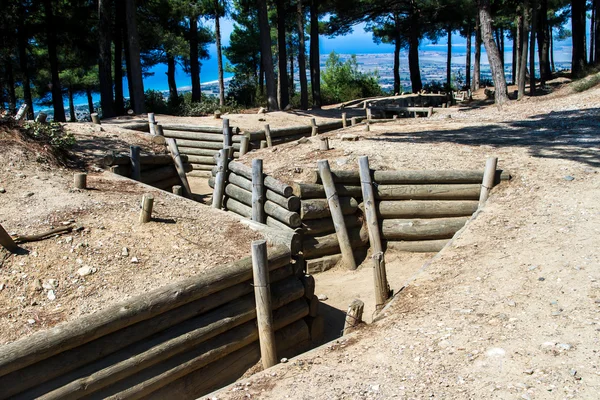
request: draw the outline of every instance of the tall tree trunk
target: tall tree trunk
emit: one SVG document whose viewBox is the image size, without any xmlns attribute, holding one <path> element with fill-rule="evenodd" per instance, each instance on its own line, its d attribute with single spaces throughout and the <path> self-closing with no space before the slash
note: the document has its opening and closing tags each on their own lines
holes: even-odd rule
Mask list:
<svg viewBox="0 0 600 400">
<path fill-rule="evenodd" d="M 479 13 L 482 39 L 487 53 L 495 89 L 495 103 L 500 107 L 508 101 L 506 81 L 499 52 L 493 40 L 491 23 L 490 4 L 489 0 L 480 0 L 479 5 Z"/>
<path fill-rule="evenodd" d="M 575 77 L 579 77 L 584 73 L 586 54 L 586 46 L 585 42 L 586 32 L 586 0 L 571 0 L 572 26 L 572 75 Z"/>
<path fill-rule="evenodd" d="M 408 56 L 409 68 L 412 90 L 413 94 L 422 90 L 422 84 L 420 72 L 418 48 L 420 39 L 420 33 L 419 29 L 420 25 L 417 12 L 411 5 L 409 20 L 410 25 L 409 36 L 409 52 Z"/>
<path fill-rule="evenodd" d="M 595 32 L 595 25 L 594 20 L 595 22 L 595 17 L 596 11 L 595 4 L 592 0 L 591 4 L 590 33 L 590 43 L 589 56 L 588 63 L 592 65 L 595 61 L 594 62 Z"/>
<path fill-rule="evenodd" d="M 475 55 L 473 75 L 472 84 L 472 91 L 474 92 L 480 88 L 480 77 L 481 55 L 481 47 L 482 43 L 481 36 L 481 24 L 478 15 L 476 19 L 475 34 Z"/>
<path fill-rule="evenodd" d="M 472 37 L 471 26 L 470 23 L 467 27 L 466 38 L 466 57 L 465 86 L 470 89 L 471 86 L 471 59 L 472 41 Z"/>
<path fill-rule="evenodd" d="M 319 0 L 311 0 L 310 5 L 310 62 L 311 84 L 313 100 L 312 109 L 320 109 L 322 105 L 320 83 L 320 59 L 319 36 L 318 16 L 319 10 Z"/>
<path fill-rule="evenodd" d="M 500 48 L 499 48 L 501 59 L 503 69 L 504 71 L 505 61 L 505 35 L 504 28 L 500 28 Z"/>
<path fill-rule="evenodd" d="M 19 56 L 19 65 L 23 79 L 22 83 L 24 100 L 28 107 L 28 119 L 34 119 L 34 110 L 31 90 L 30 73 L 28 64 L 27 47 L 27 37 L 25 25 L 25 20 L 26 16 L 23 8 L 19 18 L 17 36 L 17 44 Z M 13 92 L 10 94 L 11 98 L 16 98 L 14 94 L 15 87 L 14 80 L 10 84 L 9 90 Z M 9 65 L 12 72 L 12 63 L 6 64 Z M 16 101 L 11 104 L 16 108 Z"/>
<path fill-rule="evenodd" d="M 304 110 L 308 109 L 308 88 L 306 72 L 306 58 L 305 39 L 304 32 L 305 18 L 302 6 L 302 1 L 297 1 L 297 25 L 299 45 L 298 54 L 299 82 L 300 80 L 300 108 Z"/>
<path fill-rule="evenodd" d="M 550 54 L 551 70 L 553 74 L 556 70 L 555 68 L 554 55 L 553 36 L 553 32 L 552 27 L 549 27 L 550 47 Z"/>
<path fill-rule="evenodd" d="M 287 69 L 287 58 L 286 35 L 286 28 L 285 24 L 286 20 L 286 14 L 285 9 L 287 1 L 281 0 L 277 0 L 276 4 L 277 16 L 277 24 L 278 58 L 278 68 L 279 72 L 278 76 L 279 82 L 279 105 L 283 110 L 289 103 L 289 85 Z"/>
<path fill-rule="evenodd" d="M 266 0 L 257 0 L 259 25 L 260 31 L 260 49 L 261 49 L 263 69 L 265 73 L 266 86 L 267 92 L 267 101 L 268 109 L 272 111 L 279 109 L 277 101 L 277 86 L 275 81 L 275 77 L 272 57 L 271 44 L 270 30 L 268 22 L 267 7 Z"/>
<path fill-rule="evenodd" d="M 174 104 L 175 104 L 178 98 L 178 94 L 175 76 L 175 72 L 176 68 L 175 58 L 171 55 L 167 53 L 167 76 L 169 91 L 169 101 Z"/>
<path fill-rule="evenodd" d="M 519 38 L 517 32 L 520 30 L 516 29 L 512 29 L 512 33 L 511 34 L 513 38 L 512 54 L 511 71 L 511 84 L 514 85 L 516 84 L 516 74 L 518 70 L 517 63 L 517 51 L 518 47 L 517 43 Z"/>
<path fill-rule="evenodd" d="M 90 115 L 95 112 L 94 110 L 94 106 L 92 94 L 92 89 L 89 87 L 86 88 L 86 93 L 88 105 L 88 107 Z"/>
<path fill-rule="evenodd" d="M 116 115 L 123 115 L 124 113 L 123 73 L 123 56 L 124 20 L 125 16 L 124 9 L 124 5 L 122 1 L 116 1 L 115 7 L 116 11 L 115 20 L 115 28 L 113 37 L 114 47 L 114 95 L 115 99 L 114 104 Z"/>
<path fill-rule="evenodd" d="M 600 0 L 593 0 L 594 4 L 595 11 L 594 20 L 590 22 L 594 25 L 594 55 L 595 53 L 594 62 L 595 65 L 600 65 L 600 12 L 599 14 L 600 8 Z"/>
<path fill-rule="evenodd" d="M 265 93 L 265 84 L 264 82 L 265 76 L 263 64 L 263 55 L 261 51 L 260 57 L 259 76 L 259 93 L 261 97 L 263 97 Z"/>
<path fill-rule="evenodd" d="M 523 40 L 523 14 L 522 12 L 517 15 L 516 30 L 517 28 L 516 37 L 516 43 L 513 43 L 513 47 L 516 46 L 516 67 L 515 76 L 514 80 L 516 85 L 518 86 L 520 81 L 520 70 L 522 50 Z"/>
<path fill-rule="evenodd" d="M 521 43 L 521 51 L 519 71 L 518 88 L 518 100 L 522 99 L 525 93 L 526 80 L 527 64 L 528 51 L 529 35 L 528 29 L 529 25 L 529 1 L 525 0 L 523 4 L 523 9 Z"/>
<path fill-rule="evenodd" d="M 537 32 L 538 54 L 540 70 L 540 81 L 541 85 L 545 85 L 545 82 L 551 78 L 551 72 L 549 54 L 549 42 L 547 12 L 548 5 L 547 4 L 547 0 L 540 0 L 540 6 L 537 23 Z"/>
<path fill-rule="evenodd" d="M 60 83 L 57 50 L 56 25 L 54 18 L 51 0 L 44 0 L 44 7 L 47 36 L 47 47 L 51 73 L 51 85 L 52 101 L 54 113 L 54 120 L 58 122 L 66 122 L 66 118 L 65 113 L 62 92 Z"/>
<path fill-rule="evenodd" d="M 535 0 L 533 0 L 532 6 L 531 23 L 530 46 L 529 53 L 530 61 L 529 59 L 530 69 L 530 96 L 534 96 L 536 91 L 535 72 L 535 43 L 537 15 L 536 13 L 537 9 L 537 5 Z"/>
<path fill-rule="evenodd" d="M 218 71 L 219 93 L 219 102 L 221 106 L 225 106 L 225 98 L 224 79 L 222 49 L 221 41 L 220 20 L 220 14 L 221 8 L 219 0 L 214 0 L 215 18 L 215 36 L 217 51 Z"/>
<path fill-rule="evenodd" d="M 136 19 L 136 5 L 135 0 L 125 0 L 125 12 L 128 38 L 127 43 L 129 50 L 129 55 L 131 74 L 129 78 L 131 82 L 130 89 L 130 98 L 133 111 L 138 115 L 144 113 L 144 90 L 141 63 L 139 38 Z"/>
<path fill-rule="evenodd" d="M 16 96 L 14 74 L 12 62 L 11 57 L 6 57 L 5 62 L 5 70 L 7 82 L 8 96 L 8 109 L 11 115 L 14 115 L 16 112 L 16 104 L 17 100 Z"/>
<path fill-rule="evenodd" d="M 289 71 L 290 74 L 288 82 L 288 87 L 290 95 L 290 98 L 294 96 L 295 92 L 294 73 L 294 63 L 295 55 L 293 51 L 291 51 L 289 55 L 290 68 Z"/>
<path fill-rule="evenodd" d="M 401 39 L 397 23 L 396 25 L 395 35 L 394 42 L 394 53 L 393 68 L 394 82 L 393 91 L 395 95 L 400 94 L 401 90 L 400 64 Z"/>
<path fill-rule="evenodd" d="M 190 23 L 189 37 L 190 53 L 190 69 L 192 89 L 191 94 L 191 98 L 192 102 L 200 102 L 201 100 L 200 66 L 198 49 L 199 45 L 198 38 L 198 15 L 189 17 Z"/>
<path fill-rule="evenodd" d="M 451 37 L 452 33 L 452 29 L 449 27 L 447 27 L 447 63 L 446 80 L 446 84 L 447 90 L 452 90 L 451 83 L 451 68 L 452 48 L 452 41 Z"/>
<path fill-rule="evenodd" d="M 111 36 L 110 32 L 112 24 L 112 18 L 111 14 L 112 8 L 112 2 L 109 0 L 98 0 L 98 43 L 99 55 L 98 59 L 99 71 L 100 100 L 103 117 L 108 118 L 116 116 L 113 100 L 113 84 L 111 66 L 112 61 L 111 56 L 112 49 L 111 44 Z"/>
<path fill-rule="evenodd" d="M 66 90 L 68 91 L 69 109 L 70 115 L 69 122 L 75 122 L 77 121 L 75 113 L 75 110 L 73 96 L 73 91 L 72 86 L 69 85 L 68 89 Z"/>
</svg>

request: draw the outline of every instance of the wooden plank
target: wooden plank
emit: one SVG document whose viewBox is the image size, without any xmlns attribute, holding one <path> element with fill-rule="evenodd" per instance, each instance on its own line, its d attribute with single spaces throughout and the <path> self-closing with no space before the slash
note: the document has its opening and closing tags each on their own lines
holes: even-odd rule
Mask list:
<svg viewBox="0 0 600 400">
<path fill-rule="evenodd" d="M 326 199 L 314 199 L 310 200 L 301 200 L 300 216 L 303 221 L 307 220 L 327 218 L 331 216 L 331 209 L 329 203 Z M 339 197 L 339 204 L 340 210 L 343 215 L 348 215 L 356 213 L 358 207 L 358 203 L 353 197 Z"/>
<path fill-rule="evenodd" d="M 378 184 L 447 184 L 451 183 L 460 184 L 481 184 L 483 177 L 483 170 L 417 170 L 413 171 L 407 170 L 399 171 L 401 170 L 387 171 L 372 171 L 373 181 Z M 358 170 L 333 170 L 332 174 L 336 183 L 360 184 L 360 178 Z M 307 178 L 307 183 L 321 183 L 320 178 L 317 171 L 312 171 Z M 496 171 L 496 182 L 503 180 L 509 180 L 511 177 L 509 173 L 505 171 Z"/>
<path fill-rule="evenodd" d="M 307 260 L 324 256 L 340 253 L 340 247 L 336 233 L 327 235 L 314 237 L 305 237 L 303 241 L 303 255 Z M 350 229 L 348 233 L 351 247 L 356 248 L 365 247 L 368 243 L 368 234 L 366 229 Z"/>
<path fill-rule="evenodd" d="M 382 234 L 385 239 L 390 240 L 424 240 L 447 239 L 452 238 L 454 234 L 464 226 L 469 217 L 455 217 L 453 218 L 417 219 L 385 219 L 382 223 Z"/>
<path fill-rule="evenodd" d="M 291 186 L 284 183 L 268 175 L 264 179 L 264 183 L 265 187 L 285 197 L 289 197 L 293 195 L 293 190 Z M 232 160 L 229 164 L 229 170 L 248 179 L 252 179 L 252 172 L 251 168 L 241 163 Z"/>
<path fill-rule="evenodd" d="M 404 218 L 437 218 L 448 217 L 471 216 L 477 209 L 478 205 L 478 201 L 434 201 L 424 200 L 422 201 L 380 201 L 377 206 L 379 216 L 385 219 Z"/>
<path fill-rule="evenodd" d="M 412 241 L 387 241 L 387 247 L 386 247 L 388 251 L 395 251 L 412 252 L 427 253 L 431 252 L 433 253 L 441 251 L 444 247 L 450 240 L 448 239 L 443 239 L 439 240 L 434 240 Z"/>
</svg>

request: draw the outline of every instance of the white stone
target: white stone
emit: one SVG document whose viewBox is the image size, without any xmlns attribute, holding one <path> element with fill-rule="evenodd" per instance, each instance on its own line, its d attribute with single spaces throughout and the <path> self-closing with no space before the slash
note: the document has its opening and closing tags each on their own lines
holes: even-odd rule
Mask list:
<svg viewBox="0 0 600 400">
<path fill-rule="evenodd" d="M 137 257 L 132 257 L 131 259 L 131 263 L 139 263 L 139 261 Z"/>
<path fill-rule="evenodd" d="M 78 274 L 83 277 L 86 276 L 90 275 L 94 272 L 92 268 L 88 266 L 86 266 L 79 268 L 77 271 Z"/>
<path fill-rule="evenodd" d="M 55 296 L 54 290 L 49 290 L 47 296 L 49 300 L 55 300 L 56 298 L 56 294 Z"/>
</svg>

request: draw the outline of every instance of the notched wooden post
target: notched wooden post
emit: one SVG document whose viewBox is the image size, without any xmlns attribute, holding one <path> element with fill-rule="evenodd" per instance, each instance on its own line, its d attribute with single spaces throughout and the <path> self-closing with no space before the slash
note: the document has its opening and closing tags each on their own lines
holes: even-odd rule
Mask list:
<svg viewBox="0 0 600 400">
<path fill-rule="evenodd" d="M 139 221 L 141 223 L 146 223 L 151 221 L 152 217 L 153 201 L 154 199 L 152 195 L 147 194 L 143 196 L 142 200 L 142 204 Z"/>
<path fill-rule="evenodd" d="M 232 130 L 229 125 L 229 119 L 227 118 L 223 118 L 223 148 L 227 147 L 232 146 Z"/>
<path fill-rule="evenodd" d="M 373 263 L 375 296 L 376 304 L 376 310 L 378 311 L 382 309 L 387 301 L 390 295 L 390 290 L 387 278 L 385 263 L 384 252 L 379 252 L 372 255 Z"/>
<path fill-rule="evenodd" d="M 355 298 L 349 306 L 347 312 L 343 331 L 343 335 L 346 335 L 352 332 L 362 321 L 362 317 L 364 309 L 364 302 Z"/>
<path fill-rule="evenodd" d="M 277 356 L 273 322 L 269 278 L 267 247 L 266 240 L 258 240 L 252 242 L 251 250 L 252 252 L 252 258 L 253 274 L 257 321 L 262 364 L 264 369 L 269 368 L 277 364 Z"/>
<path fill-rule="evenodd" d="M 343 113 L 342 114 L 342 124 L 343 128 L 346 128 L 347 126 L 347 113 L 345 112 Z"/>
</svg>

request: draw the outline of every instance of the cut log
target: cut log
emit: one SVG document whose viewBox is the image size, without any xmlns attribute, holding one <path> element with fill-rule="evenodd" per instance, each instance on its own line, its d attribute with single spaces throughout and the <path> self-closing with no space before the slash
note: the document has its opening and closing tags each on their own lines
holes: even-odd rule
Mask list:
<svg viewBox="0 0 600 400">
<path fill-rule="evenodd" d="M 217 163 L 217 174 L 215 180 L 212 202 L 211 207 L 219 209 L 223 208 L 223 197 L 226 185 L 227 167 L 227 149 L 222 149 L 218 152 L 220 156 Z"/>
<path fill-rule="evenodd" d="M 247 257 L 234 263 L 222 267 L 209 270 L 204 274 L 192 277 L 154 290 L 68 323 L 61 324 L 48 330 L 37 332 L 20 340 L 3 346 L 3 351 L 0 355 L 0 376 L 1 376 L 103 336 L 138 322 L 143 321 L 192 301 L 205 297 L 251 278 L 251 259 Z M 271 270 L 290 263 L 290 250 L 284 247 L 278 247 L 271 250 L 269 257 L 269 266 Z"/>
<path fill-rule="evenodd" d="M 187 179 L 186 173 L 187 171 L 180 154 L 179 149 L 175 140 L 176 139 L 168 138 L 166 140 L 167 146 L 170 152 L 180 180 L 184 189 L 184 193 L 186 197 L 191 197 L 192 192 Z"/>
<path fill-rule="evenodd" d="M 285 197 L 289 197 L 293 195 L 293 190 L 291 186 L 284 183 L 272 177 L 267 175 L 264 179 L 264 183 L 266 188 L 271 190 Z M 245 165 L 238 162 L 233 161 L 229 163 L 229 170 L 248 179 L 252 178 L 251 168 Z"/>
<path fill-rule="evenodd" d="M 170 154 L 141 154 L 140 157 L 140 162 L 143 167 L 149 165 L 159 167 L 157 166 L 173 164 L 173 160 Z M 103 166 L 120 165 L 130 165 L 130 159 L 129 155 L 117 155 L 112 153 L 108 153 L 103 157 L 101 162 Z M 182 161 L 185 163 L 188 163 L 187 156 L 182 155 Z"/>
<path fill-rule="evenodd" d="M 382 200 L 475 200 L 479 198 L 480 184 L 424 184 L 422 185 L 375 185 L 375 192 L 376 198 Z"/>
<path fill-rule="evenodd" d="M 191 163 L 203 164 L 208 165 L 216 165 L 216 162 L 213 157 L 199 156 L 188 155 L 188 161 Z"/>
<path fill-rule="evenodd" d="M 130 156 L 131 174 L 131 178 L 139 182 L 141 175 L 141 163 L 140 158 L 141 146 L 130 146 Z"/>
<path fill-rule="evenodd" d="M 380 184 L 447 184 L 451 183 L 460 184 L 481 184 L 483 177 L 483 170 L 430 170 L 408 171 L 372 171 L 373 179 L 375 183 Z M 360 184 L 360 179 L 358 170 L 334 170 L 332 173 L 336 183 Z M 308 183 L 321 183 L 320 178 L 317 171 L 312 171 L 307 179 Z M 509 180 L 511 177 L 508 172 L 498 170 L 496 173 L 496 182 L 500 182 L 498 178 L 502 180 Z"/>
<path fill-rule="evenodd" d="M 262 159 L 256 158 L 252 160 L 252 183 L 251 200 L 250 204 L 252 208 L 252 220 L 261 223 L 266 223 L 265 204 L 265 190 L 264 183 L 263 164 Z"/>
<path fill-rule="evenodd" d="M 307 273 L 312 274 L 324 272 L 336 266 L 340 262 L 342 258 L 341 254 L 334 254 L 330 255 L 321 257 L 314 259 L 307 260 Z"/>
<path fill-rule="evenodd" d="M 208 141 L 176 139 L 179 146 L 189 148 L 211 149 L 218 150 L 222 148 L 222 136 L 219 136 L 219 141 Z M 240 144 L 234 142 L 232 146 L 236 152 L 240 150 Z"/>
<path fill-rule="evenodd" d="M 267 225 L 258 223 L 241 217 L 240 223 L 247 226 L 251 229 L 261 233 L 266 240 L 271 244 L 276 245 L 282 245 L 288 247 L 292 254 L 296 254 L 302 250 L 302 238 L 300 234 L 290 229 L 280 229 L 271 227 Z"/>
<path fill-rule="evenodd" d="M 437 252 L 441 251 L 444 247 L 450 240 L 446 239 L 439 240 L 410 241 L 387 241 L 387 251 L 394 251 L 427 253 L 432 252 Z"/>
<path fill-rule="evenodd" d="M 464 226 L 469 217 L 456 217 L 454 218 L 418 219 L 385 219 L 382 224 L 382 234 L 384 239 L 391 240 L 422 240 L 445 239 L 451 238 L 454 234 Z"/>
<path fill-rule="evenodd" d="M 187 124 L 183 124 L 163 123 L 162 125 L 164 130 L 169 131 L 180 131 L 184 132 L 205 133 L 219 134 L 221 143 L 223 130 L 221 126 L 202 126 Z M 238 134 L 240 131 L 239 127 L 230 127 L 230 128 L 234 134 Z"/>
<path fill-rule="evenodd" d="M 213 166 L 213 165 L 200 164 L 196 163 L 190 163 L 191 166 L 193 171 L 205 171 L 209 172 L 212 170 Z"/>
<path fill-rule="evenodd" d="M 321 199 L 325 198 L 325 191 L 323 185 L 319 184 L 293 183 L 293 192 L 295 196 L 297 196 L 303 200 L 308 199 Z M 339 196 L 344 197 L 362 198 L 362 194 L 360 185 L 352 185 L 336 184 L 335 187 Z"/>
<path fill-rule="evenodd" d="M 271 201 L 285 208 L 290 211 L 298 211 L 300 207 L 300 199 L 295 196 L 285 197 L 268 189 L 266 192 L 266 199 Z M 228 179 L 229 183 L 235 185 L 248 191 L 251 191 L 252 184 L 251 181 L 242 176 L 236 174 L 232 172 L 229 174 Z"/>
<path fill-rule="evenodd" d="M 350 333 L 354 330 L 361 324 L 364 307 L 364 302 L 358 299 L 354 299 L 349 306 L 347 312 L 343 331 L 343 335 L 346 335 Z"/>
<path fill-rule="evenodd" d="M 479 204 L 481 208 L 484 205 L 494 184 L 494 174 L 496 170 L 498 158 L 496 157 L 489 157 L 486 162 L 484 174 L 482 179 L 481 190 L 479 200 Z"/>
<path fill-rule="evenodd" d="M 300 216 L 302 220 L 320 219 L 330 217 L 331 215 L 327 199 L 314 199 L 310 200 L 301 200 Z M 339 198 L 342 214 L 347 215 L 356 213 L 358 207 L 358 203 L 353 197 L 341 197 Z"/>
<path fill-rule="evenodd" d="M 306 260 L 327 255 L 337 254 L 340 253 L 340 248 L 336 233 L 317 237 L 306 237 L 303 241 L 303 254 Z M 348 232 L 351 246 L 354 248 L 358 248 L 367 245 L 368 241 L 368 234 L 366 229 L 349 229 Z"/>
<path fill-rule="evenodd" d="M 424 200 L 422 201 L 380 201 L 377 205 L 379 216 L 385 219 L 402 218 L 438 218 L 447 217 L 470 216 L 477 210 L 478 205 L 478 201 L 432 201 Z"/>
<path fill-rule="evenodd" d="M 307 220 L 303 220 L 301 227 L 305 235 L 310 236 L 322 235 L 331 233 L 335 232 L 335 228 L 333 222 L 331 218 L 322 218 L 324 219 Z M 362 226 L 363 222 L 362 218 L 357 214 L 345 215 L 344 220 L 347 228 L 353 228 L 357 227 Z"/>
</svg>

